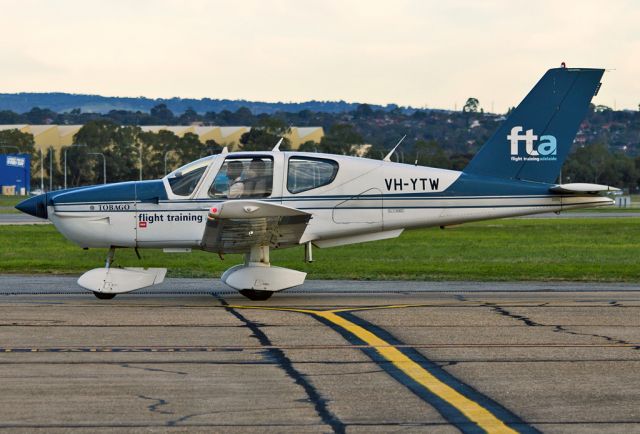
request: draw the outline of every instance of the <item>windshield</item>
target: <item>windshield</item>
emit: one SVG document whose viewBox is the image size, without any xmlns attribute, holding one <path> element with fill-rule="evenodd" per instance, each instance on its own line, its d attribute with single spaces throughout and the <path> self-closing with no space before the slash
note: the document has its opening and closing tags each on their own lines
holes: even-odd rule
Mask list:
<svg viewBox="0 0 640 434">
<path fill-rule="evenodd" d="M 167 180 L 173 193 L 182 196 L 188 196 L 194 191 L 200 179 L 215 156 L 208 156 L 185 165 L 167 175 Z"/>
</svg>

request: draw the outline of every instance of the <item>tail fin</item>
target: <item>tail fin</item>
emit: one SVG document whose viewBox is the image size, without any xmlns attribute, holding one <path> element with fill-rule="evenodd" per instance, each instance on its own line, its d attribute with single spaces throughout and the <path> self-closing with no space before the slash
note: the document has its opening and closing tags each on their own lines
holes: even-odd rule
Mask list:
<svg viewBox="0 0 640 434">
<path fill-rule="evenodd" d="M 599 88 L 599 83 L 604 71 L 603 69 L 558 68 L 548 70 L 542 78 L 518 106 L 512 112 L 496 132 L 485 144 L 465 168 L 464 173 L 503 178 L 528 180 L 540 182 L 553 183 L 556 179 L 569 151 L 580 124 L 586 114 L 590 101 Z"/>
</svg>

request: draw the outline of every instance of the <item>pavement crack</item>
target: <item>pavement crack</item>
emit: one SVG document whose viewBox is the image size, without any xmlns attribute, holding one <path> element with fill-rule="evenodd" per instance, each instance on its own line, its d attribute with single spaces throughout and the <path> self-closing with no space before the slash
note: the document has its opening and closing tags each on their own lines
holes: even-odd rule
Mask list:
<svg viewBox="0 0 640 434">
<path fill-rule="evenodd" d="M 133 366 L 127 363 L 123 363 L 119 365 L 124 368 L 137 369 L 138 369 L 151 372 L 159 372 L 170 373 L 180 375 L 188 375 L 188 373 L 180 371 L 175 371 L 167 370 L 156 368 L 151 368 L 139 366 Z"/>
<path fill-rule="evenodd" d="M 553 331 L 556 332 L 564 333 L 572 335 L 592 337 L 604 339 L 608 342 L 617 344 L 630 345 L 632 344 L 626 340 L 618 339 L 609 336 L 590 333 L 583 333 L 570 330 L 561 325 L 555 325 Z M 631 348 L 635 349 L 639 349 L 640 347 L 636 346 Z"/>
<path fill-rule="evenodd" d="M 525 325 L 533 327 L 538 326 L 544 326 L 544 324 L 538 323 L 527 317 L 526 316 L 514 314 L 503 308 L 495 304 L 491 303 L 483 303 L 484 306 L 489 307 L 496 313 L 505 316 L 515 319 L 524 323 Z"/>
<path fill-rule="evenodd" d="M 251 332 L 251 336 L 258 340 L 261 346 L 266 347 L 263 353 L 267 359 L 275 362 L 285 373 L 289 377 L 298 385 L 302 387 L 305 392 L 310 403 L 312 403 L 318 415 L 324 424 L 330 426 L 334 433 L 345 434 L 346 426 L 335 414 L 331 412 L 328 406 L 328 402 L 305 376 L 294 367 L 292 362 L 281 349 L 274 347 L 270 339 L 260 328 L 259 323 L 254 323 L 228 304 L 224 298 L 214 293 L 213 295 L 225 308 L 230 313 L 243 323 Z"/>
<path fill-rule="evenodd" d="M 159 407 L 164 405 L 168 405 L 168 402 L 166 400 L 158 398 L 149 397 L 142 395 L 138 395 L 138 399 L 139 398 L 146 400 L 151 400 L 156 401 L 153 403 L 148 405 L 147 407 L 150 412 L 161 414 L 174 414 L 173 412 L 161 410 L 158 409 Z"/>
<path fill-rule="evenodd" d="M 216 413 L 217 412 L 210 413 L 207 412 L 203 413 L 195 413 L 183 416 L 177 419 L 171 420 L 166 423 L 166 426 L 175 426 L 185 421 L 194 417 L 202 416 Z"/>
<path fill-rule="evenodd" d="M 302 407 L 287 406 L 286 408 L 280 407 L 266 407 L 250 409 L 243 408 L 236 410 L 223 409 L 225 410 L 196 413 L 189 414 L 178 418 L 167 421 L 165 425 L 168 426 L 181 426 L 182 423 L 190 419 L 197 417 L 204 416 L 208 416 L 222 414 L 228 415 L 229 414 L 241 414 L 245 415 L 251 412 L 264 411 L 268 411 L 279 412 L 287 410 L 292 410 L 301 409 Z M 306 400 L 297 400 L 301 402 L 309 402 Z M 198 425 L 190 425 L 193 426 L 200 426 Z"/>
</svg>

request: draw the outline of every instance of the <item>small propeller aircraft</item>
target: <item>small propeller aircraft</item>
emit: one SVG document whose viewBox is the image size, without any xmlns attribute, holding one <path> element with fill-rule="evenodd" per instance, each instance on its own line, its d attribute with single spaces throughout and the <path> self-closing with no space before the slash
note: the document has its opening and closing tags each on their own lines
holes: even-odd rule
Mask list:
<svg viewBox="0 0 640 434">
<path fill-rule="evenodd" d="M 567 68 L 563 66 L 546 73 L 520 104 L 508 117 L 462 172 L 390 162 L 393 150 L 382 160 L 314 153 L 280 152 L 277 145 L 272 152 L 227 152 L 203 158 L 181 167 L 160 180 L 119 183 L 49 192 L 26 200 L 17 205 L 18 210 L 42 218 L 48 218 L 65 237 L 84 248 L 108 248 L 106 266 L 88 271 L 77 282 L 102 300 L 162 282 L 167 270 L 163 268 L 112 268 L 115 250 L 121 248 L 160 248 L 170 251 L 197 249 L 219 254 L 243 253 L 246 261 L 227 270 L 221 280 L 250 299 L 265 300 L 275 292 L 303 284 L 307 273 L 270 265 L 270 249 L 304 246 L 305 259 L 312 262 L 312 246 L 323 248 L 398 237 L 404 229 L 454 225 L 474 221 L 609 205 L 614 202 L 600 193 L 618 190 L 608 186 L 582 183 L 558 184 L 556 179 L 591 100 L 599 89 L 603 69 Z"/>
</svg>

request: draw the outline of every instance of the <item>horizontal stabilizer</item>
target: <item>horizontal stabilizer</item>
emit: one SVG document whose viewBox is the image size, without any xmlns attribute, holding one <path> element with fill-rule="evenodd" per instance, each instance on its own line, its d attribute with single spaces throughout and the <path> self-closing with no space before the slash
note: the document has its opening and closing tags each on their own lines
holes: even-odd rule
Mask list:
<svg viewBox="0 0 640 434">
<path fill-rule="evenodd" d="M 621 190 L 615 187 L 605 185 L 585 183 L 569 183 L 567 184 L 563 184 L 555 185 L 550 188 L 550 191 L 560 193 L 593 193 L 591 194 L 606 192 L 616 192 Z"/>
<path fill-rule="evenodd" d="M 130 292 L 142 288 L 162 283 L 166 274 L 167 268 L 96 268 L 85 273 L 79 278 L 77 283 L 81 286 L 92 291 L 97 292 L 111 294 L 116 294 Z"/>
</svg>

